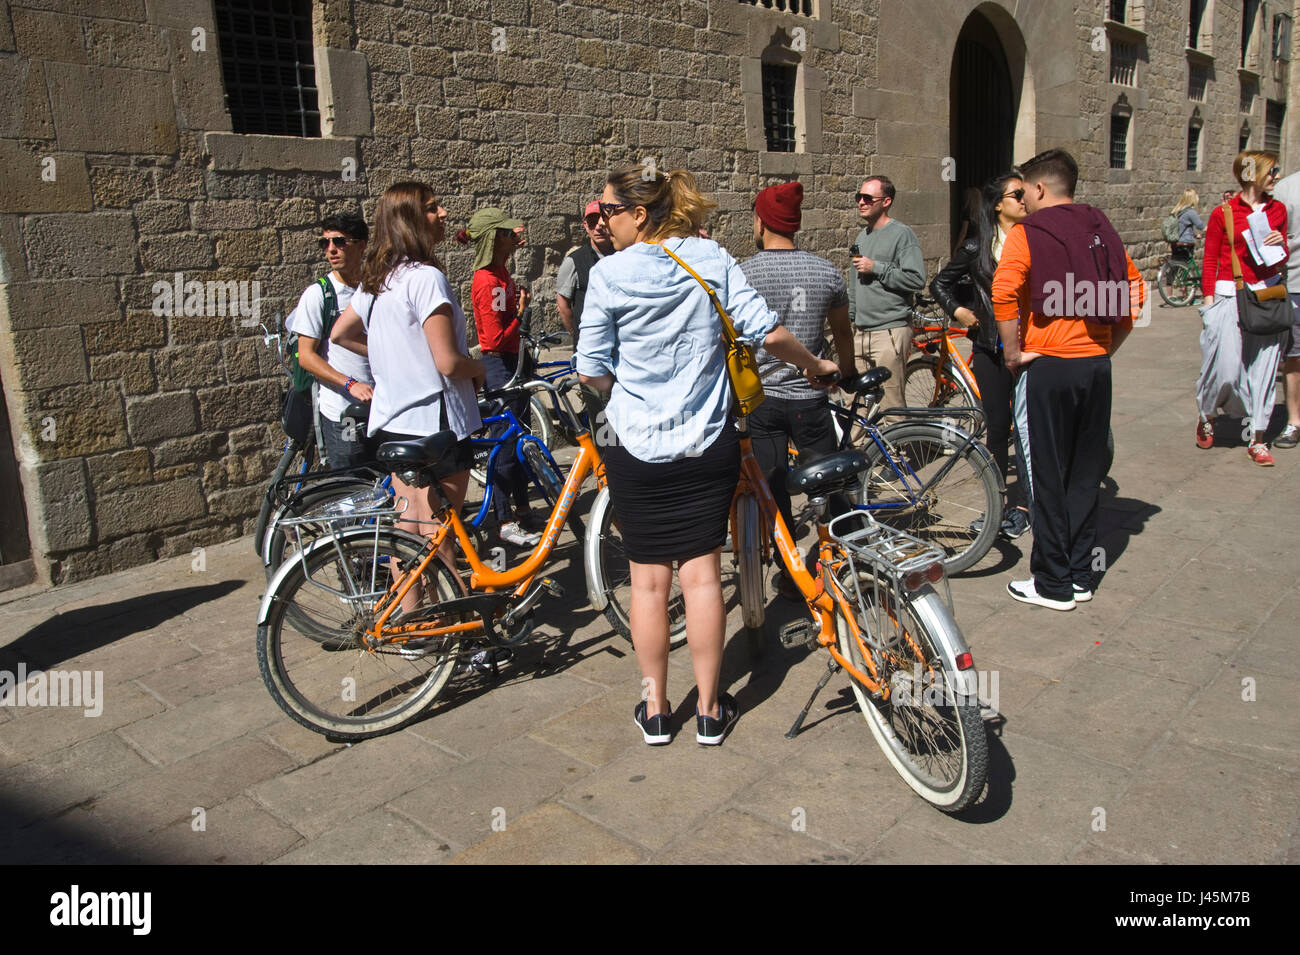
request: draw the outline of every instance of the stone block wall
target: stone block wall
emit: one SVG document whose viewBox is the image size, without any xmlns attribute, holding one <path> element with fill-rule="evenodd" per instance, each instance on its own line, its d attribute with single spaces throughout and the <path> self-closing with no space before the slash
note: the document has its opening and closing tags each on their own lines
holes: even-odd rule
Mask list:
<svg viewBox="0 0 1300 955">
<path fill-rule="evenodd" d="M 324 265 L 314 244 L 319 219 L 335 211 L 371 211 L 388 184 L 413 177 L 433 184 L 459 228 L 480 205 L 501 205 L 528 223 L 529 245 L 516 254 L 515 273 L 531 284 L 553 325 L 553 279 L 563 253 L 583 238 L 578 210 L 601 190 L 607 169 L 625 160 L 692 169 L 718 205 L 709 226 L 739 259 L 753 253 L 750 206 L 758 188 L 798 176 L 806 187 L 801 244 L 844 266 L 858 219 L 851 198 L 865 174 L 885 170 L 900 184 L 900 219 L 917 227 L 932 274 L 948 250 L 947 193 L 937 170 L 948 150 L 948 71 L 957 34 L 977 0 L 819 0 L 817 18 L 796 17 L 732 0 L 320 0 L 312 5 L 323 138 L 236 135 L 225 104 L 211 0 L 0 0 L 0 368 L 20 457 L 34 552 L 50 580 L 74 580 L 247 533 L 282 438 L 276 423 L 283 377 L 256 331 L 235 315 L 159 310 L 158 282 L 259 283 L 261 321 L 288 311 Z M 1112 181 L 1106 166 L 1107 60 L 1086 51 L 1105 1 L 991 4 L 1025 36 L 1037 86 L 1037 143 L 1074 147 L 1084 165 L 1084 198 L 1098 197 L 1137 247 L 1168 203 L 1185 139 L 1185 62 L 1175 36 L 1184 4 L 1145 3 L 1149 57 L 1141 69 L 1149 104 L 1135 130 L 1139 159 L 1128 182 Z M 798 53 L 800 153 L 767 153 L 762 147 L 760 59 L 776 43 Z M 1235 147 L 1236 69 L 1226 57 L 1206 105 L 1204 195 L 1219 189 L 1218 161 Z M 450 244 L 443 257 L 467 304 L 472 252 Z M 1214 30 L 1231 44 L 1236 13 L 1218 1 Z"/>
</svg>

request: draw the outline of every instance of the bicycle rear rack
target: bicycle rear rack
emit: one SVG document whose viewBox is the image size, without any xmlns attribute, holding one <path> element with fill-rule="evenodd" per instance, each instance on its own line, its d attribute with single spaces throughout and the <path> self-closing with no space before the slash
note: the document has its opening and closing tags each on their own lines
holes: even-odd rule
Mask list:
<svg viewBox="0 0 1300 955">
<path fill-rule="evenodd" d="M 952 604 L 951 592 L 943 565 L 945 555 L 942 550 L 915 537 L 881 524 L 864 511 L 852 511 L 832 518 L 828 525 L 832 539 L 842 546 L 848 558 L 853 596 L 868 626 L 863 635 L 865 641 L 877 650 L 887 650 L 897 645 L 906 633 L 901 616 L 895 608 L 904 606 L 906 594 L 942 580 L 943 588 L 937 591 L 951 612 Z M 862 586 L 865 577 L 871 584 L 871 600 L 865 600 Z"/>
</svg>

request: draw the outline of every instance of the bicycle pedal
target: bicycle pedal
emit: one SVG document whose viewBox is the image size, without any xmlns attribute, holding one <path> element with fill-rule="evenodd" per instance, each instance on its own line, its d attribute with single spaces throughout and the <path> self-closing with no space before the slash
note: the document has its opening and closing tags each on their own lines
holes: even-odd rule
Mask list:
<svg viewBox="0 0 1300 955">
<path fill-rule="evenodd" d="M 781 643 L 784 647 L 790 649 L 815 642 L 819 631 L 814 621 L 804 619 L 791 621 L 780 628 L 778 636 Z"/>
<path fill-rule="evenodd" d="M 551 578 L 542 578 L 539 582 L 550 597 L 557 599 L 562 599 L 565 594 L 563 587 L 558 582 Z"/>
</svg>

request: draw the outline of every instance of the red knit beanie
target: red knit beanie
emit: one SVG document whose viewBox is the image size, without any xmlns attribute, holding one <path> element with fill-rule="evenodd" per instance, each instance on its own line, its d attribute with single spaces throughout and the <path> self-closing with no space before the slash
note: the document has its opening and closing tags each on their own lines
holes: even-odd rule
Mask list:
<svg viewBox="0 0 1300 955">
<path fill-rule="evenodd" d="M 763 224 L 770 230 L 790 237 L 799 230 L 801 221 L 801 204 L 803 196 L 803 187 L 799 181 L 766 187 L 757 194 L 754 208 Z"/>
</svg>

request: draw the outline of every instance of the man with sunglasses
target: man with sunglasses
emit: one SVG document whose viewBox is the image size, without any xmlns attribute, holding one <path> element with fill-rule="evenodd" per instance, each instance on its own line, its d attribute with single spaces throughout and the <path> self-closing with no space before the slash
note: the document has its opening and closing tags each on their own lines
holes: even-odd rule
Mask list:
<svg viewBox="0 0 1300 955">
<path fill-rule="evenodd" d="M 346 408 L 354 401 L 369 401 L 373 394 L 373 377 L 366 358 L 343 348 L 331 348 L 329 338 L 334 322 L 349 303 L 360 279 L 368 229 L 363 219 L 356 214 L 344 213 L 326 217 L 321 224 L 321 237 L 318 242 L 331 270 L 304 291 L 297 306 L 285 322 L 288 330 L 298 334 L 298 363 L 317 380 L 319 387 L 319 422 L 331 468 L 355 467 L 373 460 L 373 451 L 363 423 L 344 420 Z"/>
<path fill-rule="evenodd" d="M 559 268 L 556 281 L 557 299 L 557 311 L 566 330 L 571 336 L 573 347 L 576 354 L 580 319 L 591 268 L 602 258 L 613 253 L 614 249 L 607 225 L 600 211 L 600 202 L 593 200 L 587 204 L 583 212 L 584 227 L 589 239 L 588 243 L 576 247 L 566 254 Z"/>
<path fill-rule="evenodd" d="M 895 195 L 894 183 L 884 175 L 872 175 L 863 182 L 854 200 L 863 225 L 851 249 L 853 269 L 849 295 L 850 318 L 858 331 L 858 351 L 867 367 L 882 366 L 889 368 L 893 375 L 885 385 L 884 406 L 891 407 L 904 406 L 903 390 L 906 363 L 911 343 L 910 310 L 925 283 L 925 269 L 919 242 L 913 230 L 890 216 Z"/>
</svg>

